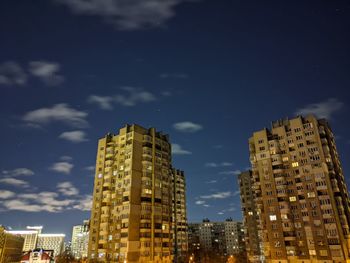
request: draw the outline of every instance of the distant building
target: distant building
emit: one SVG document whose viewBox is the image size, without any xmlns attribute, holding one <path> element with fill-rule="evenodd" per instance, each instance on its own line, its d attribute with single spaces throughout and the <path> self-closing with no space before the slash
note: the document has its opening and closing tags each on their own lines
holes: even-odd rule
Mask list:
<svg viewBox="0 0 350 263">
<path fill-rule="evenodd" d="M 263 129 L 254 133 L 249 140 L 249 147 L 252 170 L 251 178 L 256 214 L 252 211 L 244 211 L 245 222 L 249 221 L 248 216 L 256 219 L 261 245 L 266 262 L 286 263 L 291 262 L 332 262 L 341 263 L 350 261 L 350 203 L 348 190 L 340 162 L 333 133 L 327 121 L 323 119 L 319 120 L 312 116 L 292 118 L 273 122 L 271 129 Z"/>
<path fill-rule="evenodd" d="M 30 251 L 35 249 L 37 245 L 38 240 L 38 236 L 41 232 L 43 227 L 41 226 L 28 226 L 27 225 L 26 230 L 11 230 L 6 232 L 16 235 L 19 235 L 23 237 L 24 238 L 24 242 L 22 250 L 24 252 Z"/>
<path fill-rule="evenodd" d="M 255 193 L 253 186 L 252 177 L 252 171 L 247 171 L 240 174 L 238 180 L 239 182 L 242 211 L 244 220 L 244 228 L 245 240 L 247 255 L 249 261 L 258 263 L 263 261 L 263 253 L 261 249 L 261 244 L 258 231 L 258 226 L 257 221 L 258 215 L 254 199 Z"/>
<path fill-rule="evenodd" d="M 20 262 L 23 263 L 53 263 L 54 261 L 54 252 L 53 250 L 49 250 L 35 249 L 35 250 L 25 253 L 22 257 Z"/>
<path fill-rule="evenodd" d="M 45 250 L 53 250 L 54 252 L 54 257 L 58 256 L 60 254 L 64 251 L 64 246 L 65 234 L 39 234 L 38 239 L 37 248 Z"/>
<path fill-rule="evenodd" d="M 234 221 L 230 218 L 223 222 L 211 222 L 207 218 L 201 223 L 190 223 L 189 226 L 188 236 L 189 240 L 189 249 L 191 254 L 196 254 L 197 260 L 199 256 L 201 262 L 222 262 L 226 262 L 227 257 L 231 255 L 240 255 L 245 253 L 244 234 L 243 226 L 241 222 Z"/>
<path fill-rule="evenodd" d="M 173 205 L 173 222 L 174 220 L 173 228 L 174 238 L 173 236 L 174 244 L 174 262 L 183 262 L 186 260 L 188 249 L 188 229 L 187 222 L 186 199 L 186 184 L 184 172 L 173 168 L 172 172 L 173 180 L 172 178 L 173 192 L 173 197 L 172 201 Z"/>
<path fill-rule="evenodd" d="M 24 238 L 18 235 L 11 234 L 7 232 L 6 232 L 4 227 L 0 226 L 0 263 L 16 263 L 20 262 L 24 240 Z"/>
<path fill-rule="evenodd" d="M 73 227 L 71 245 L 71 252 L 74 257 L 78 259 L 82 258 L 86 258 L 88 253 L 88 249 L 89 231 L 89 220 L 84 220 L 83 224 L 81 225 L 77 225 Z"/>
</svg>

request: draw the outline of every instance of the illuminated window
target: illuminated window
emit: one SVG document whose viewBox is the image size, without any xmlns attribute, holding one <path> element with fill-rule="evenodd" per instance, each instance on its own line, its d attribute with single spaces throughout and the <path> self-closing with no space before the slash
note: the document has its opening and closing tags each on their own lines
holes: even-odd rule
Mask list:
<svg viewBox="0 0 350 263">
<path fill-rule="evenodd" d="M 276 221 L 277 219 L 276 215 L 270 215 L 270 221 Z"/>
<path fill-rule="evenodd" d="M 289 197 L 290 202 L 295 202 L 296 201 L 296 197 L 294 196 L 290 196 L 292 197 Z"/>
<path fill-rule="evenodd" d="M 283 157 L 282 161 L 283 159 L 283 162 L 286 162 L 290 159 L 287 157 Z"/>
<path fill-rule="evenodd" d="M 253 213 L 254 212 L 250 211 L 249 210 L 248 215 L 253 215 Z"/>
<path fill-rule="evenodd" d="M 309 254 L 313 256 L 316 256 L 316 250 L 309 250 Z"/>
<path fill-rule="evenodd" d="M 314 198 L 315 196 L 315 192 L 311 192 L 307 193 L 308 198 Z"/>
<path fill-rule="evenodd" d="M 299 163 L 297 162 L 293 162 L 292 165 L 292 167 L 298 167 L 299 165 Z"/>
</svg>

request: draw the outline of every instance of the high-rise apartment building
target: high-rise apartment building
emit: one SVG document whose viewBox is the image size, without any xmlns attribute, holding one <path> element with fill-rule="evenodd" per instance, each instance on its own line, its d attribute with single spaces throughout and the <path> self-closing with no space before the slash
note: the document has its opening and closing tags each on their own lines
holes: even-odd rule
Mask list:
<svg viewBox="0 0 350 263">
<path fill-rule="evenodd" d="M 16 235 L 8 233 L 3 226 L 0 225 L 0 263 L 16 263 L 20 262 L 22 254 L 22 250 L 24 241 L 24 238 L 19 235 Z"/>
<path fill-rule="evenodd" d="M 16 235 L 19 235 L 24 238 L 23 248 L 22 251 L 25 252 L 33 250 L 36 248 L 38 240 L 38 236 L 41 232 L 43 227 L 41 226 L 28 226 L 27 225 L 26 230 L 13 230 L 7 231 L 8 233 Z"/>
<path fill-rule="evenodd" d="M 72 234 L 71 247 L 71 252 L 74 257 L 78 259 L 87 257 L 88 250 L 89 230 L 89 220 L 84 220 L 82 225 L 79 225 L 73 226 Z"/>
<path fill-rule="evenodd" d="M 251 180 L 258 220 L 256 221 L 261 239 L 261 244 L 266 262 L 274 262 L 279 263 L 296 262 L 305 263 L 314 262 L 327 263 L 334 262 L 338 263 L 349 262 L 350 232 L 349 233 L 350 215 L 349 196 L 331 128 L 326 120 L 318 120 L 313 116 L 299 117 L 289 120 L 281 120 L 272 123 L 272 129 L 265 129 L 255 132 L 249 141 L 250 158 L 252 167 Z M 243 213 L 246 218 L 247 213 Z"/>
<path fill-rule="evenodd" d="M 258 232 L 258 228 L 257 223 L 258 215 L 255 202 L 254 195 L 252 176 L 252 171 L 247 171 L 240 174 L 238 179 L 239 183 L 240 191 L 241 204 L 244 221 L 243 223 L 244 227 L 244 231 L 246 250 L 247 255 L 249 262 L 257 263 L 262 262 L 264 258 L 262 257 L 261 244 Z"/>
<path fill-rule="evenodd" d="M 157 262 L 168 263 L 172 262 L 174 250 L 173 237 L 173 173 L 171 165 L 171 148 L 169 137 L 157 131 L 153 128 L 147 129 L 137 125 L 127 125 L 121 129 L 117 135 L 108 134 L 98 142 L 98 147 L 96 163 L 96 171 L 94 184 L 93 203 L 91 214 L 88 258 L 97 259 L 102 262 Z"/>
<path fill-rule="evenodd" d="M 55 257 L 61 254 L 64 250 L 64 246 L 65 234 L 40 234 L 39 233 L 38 238 L 37 248 L 40 248 L 46 250 L 53 250 L 54 252 L 54 257 Z"/>
<path fill-rule="evenodd" d="M 173 206 L 173 229 L 174 235 L 173 239 L 174 247 L 174 262 L 182 262 L 186 260 L 188 249 L 188 230 L 187 221 L 186 198 L 186 184 L 184 172 L 173 168 L 172 173 L 173 179 L 172 177 L 173 196 L 172 200 Z"/>
</svg>

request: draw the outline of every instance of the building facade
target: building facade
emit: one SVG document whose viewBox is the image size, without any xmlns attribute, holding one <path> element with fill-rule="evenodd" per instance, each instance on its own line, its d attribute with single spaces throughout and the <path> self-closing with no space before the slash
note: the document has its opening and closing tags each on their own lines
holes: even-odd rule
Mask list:
<svg viewBox="0 0 350 263">
<path fill-rule="evenodd" d="M 174 250 L 173 237 L 173 211 L 172 203 L 173 195 L 171 157 L 171 148 L 169 137 L 157 131 L 153 128 L 147 129 L 137 125 L 127 125 L 121 129 L 117 135 L 108 134 L 98 142 L 98 147 L 96 163 L 96 171 L 94 184 L 93 203 L 90 224 L 90 232 L 88 254 L 89 259 L 97 259 L 102 262 L 161 262 L 165 263 L 172 262 Z"/>
<path fill-rule="evenodd" d="M 23 263 L 53 263 L 54 261 L 54 252 L 53 250 L 49 250 L 35 249 L 35 250 L 28 252 L 25 253 L 22 257 L 20 262 Z"/>
<path fill-rule="evenodd" d="M 257 216 L 258 233 L 261 238 L 261 246 L 266 262 L 286 263 L 293 262 L 307 263 L 312 262 L 328 263 L 333 262 L 349 262 L 349 251 L 350 237 L 349 233 L 350 215 L 349 196 L 336 147 L 334 137 L 329 124 L 324 120 L 318 120 L 313 116 L 307 116 L 273 122 L 271 130 L 265 129 L 255 132 L 249 141 L 250 158 L 252 167 L 252 173 L 251 177 Z"/>
<path fill-rule="evenodd" d="M 19 235 L 24 238 L 24 242 L 22 250 L 23 252 L 27 252 L 35 249 L 37 245 L 38 240 L 38 236 L 41 232 L 43 227 L 41 226 L 28 226 L 27 225 L 26 230 L 11 230 L 6 232 L 16 235 Z"/>
<path fill-rule="evenodd" d="M 226 262 L 231 255 L 236 256 L 245 254 L 244 231 L 242 222 L 233 221 L 231 218 L 223 222 L 211 222 L 207 219 L 204 219 L 202 223 L 189 223 L 189 246 L 191 254 L 194 254 L 195 262 Z"/>
<path fill-rule="evenodd" d="M 186 184 L 184 172 L 180 170 L 174 169 L 172 171 L 172 176 L 173 196 L 172 200 L 173 206 L 173 225 L 174 259 L 175 262 L 185 262 L 187 257 L 188 247 L 188 231 L 187 220 L 186 197 Z"/>
<path fill-rule="evenodd" d="M 88 253 L 88 249 L 89 231 L 89 220 L 84 220 L 83 224 L 81 225 L 77 225 L 73 227 L 71 245 L 71 252 L 74 257 L 78 259 L 82 258 L 86 258 Z"/>
<path fill-rule="evenodd" d="M 54 252 L 53 256 L 55 257 L 61 254 L 64 250 L 64 246 L 65 234 L 40 234 L 39 233 L 38 238 L 37 248 L 45 250 L 53 250 Z"/>
<path fill-rule="evenodd" d="M 244 235 L 245 243 L 246 247 L 247 257 L 250 262 L 263 262 L 264 258 L 261 248 L 261 242 L 258 232 L 258 227 L 257 223 L 258 215 L 256 208 L 255 199 L 255 192 L 253 188 L 252 173 L 251 171 L 247 171 L 240 174 L 238 179 L 238 183 L 240 188 L 240 194 L 241 204 L 244 222 L 243 221 L 244 229 Z"/>
<path fill-rule="evenodd" d="M 20 262 L 24 240 L 24 238 L 19 235 L 9 234 L 11 233 L 6 232 L 4 227 L 0 226 L 0 263 L 16 263 Z"/>
</svg>

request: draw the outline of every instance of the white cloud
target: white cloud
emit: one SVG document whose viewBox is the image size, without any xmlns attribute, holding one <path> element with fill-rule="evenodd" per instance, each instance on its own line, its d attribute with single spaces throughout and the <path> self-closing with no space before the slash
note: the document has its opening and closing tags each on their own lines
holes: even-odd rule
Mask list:
<svg viewBox="0 0 350 263">
<path fill-rule="evenodd" d="M 226 212 L 218 212 L 218 215 L 222 215 Z"/>
<path fill-rule="evenodd" d="M 326 101 L 324 101 L 319 103 L 315 103 L 307 105 L 304 107 L 297 110 L 295 114 L 297 115 L 301 115 L 306 116 L 312 114 L 314 114 L 316 117 L 321 118 L 331 119 L 332 115 L 336 112 L 343 108 L 344 104 L 344 103 L 335 98 L 331 98 Z"/>
<path fill-rule="evenodd" d="M 88 102 L 94 104 L 98 105 L 101 109 L 106 110 L 112 110 L 113 108 L 113 97 L 108 96 L 104 96 L 90 95 L 88 99 Z"/>
<path fill-rule="evenodd" d="M 217 183 L 217 180 L 212 180 L 205 182 L 208 184 L 212 184 Z"/>
<path fill-rule="evenodd" d="M 29 70 L 32 75 L 39 78 L 42 81 L 47 85 L 52 86 L 58 85 L 62 83 L 64 81 L 64 77 L 58 73 L 60 70 L 60 64 L 56 63 L 57 62 L 39 61 L 33 61 L 29 63 Z"/>
<path fill-rule="evenodd" d="M 0 199 L 7 199 L 15 196 L 15 193 L 11 191 L 5 190 L 0 190 Z"/>
<path fill-rule="evenodd" d="M 78 210 L 85 211 L 90 211 L 92 206 L 92 197 L 91 195 L 87 195 L 81 199 L 78 200 L 77 204 L 73 206 L 73 208 Z"/>
<path fill-rule="evenodd" d="M 90 171 L 95 171 L 95 166 L 89 166 L 85 167 L 85 170 Z"/>
<path fill-rule="evenodd" d="M 14 178 L 11 178 L 8 177 L 0 179 L 0 183 L 1 183 L 17 187 L 21 187 L 25 188 L 29 187 L 29 183 L 26 181 Z"/>
<path fill-rule="evenodd" d="M 123 106 L 127 106 L 129 107 L 134 106 L 139 103 L 145 103 L 155 101 L 156 99 L 155 95 L 147 91 L 146 91 L 132 87 L 122 87 L 124 88 L 120 88 L 125 91 L 128 94 L 122 95 L 123 94 L 118 94 L 114 96 L 114 102 Z"/>
<path fill-rule="evenodd" d="M 150 92 L 144 90 L 139 88 L 129 87 L 122 87 L 121 90 L 125 93 L 121 94 L 117 94 L 113 96 L 105 96 L 91 95 L 87 98 L 88 103 L 92 103 L 97 105 L 103 110 L 112 110 L 115 104 L 127 107 L 131 107 L 141 103 L 148 103 L 156 100 L 156 96 Z"/>
<path fill-rule="evenodd" d="M 188 155 L 193 153 L 189 151 L 184 149 L 178 144 L 172 144 L 172 154 L 177 155 Z"/>
<path fill-rule="evenodd" d="M 207 167 L 215 168 L 218 167 L 224 167 L 231 166 L 234 164 L 230 162 L 215 163 L 213 162 L 209 162 L 204 165 Z"/>
<path fill-rule="evenodd" d="M 187 74 L 181 73 L 164 73 L 160 75 L 160 77 L 165 79 L 168 78 L 181 79 L 185 79 L 189 77 Z"/>
<path fill-rule="evenodd" d="M 239 170 L 235 170 L 233 171 L 224 171 L 219 173 L 219 174 L 224 175 L 237 175 L 241 174 L 241 171 Z"/>
<path fill-rule="evenodd" d="M 87 127 L 88 123 L 86 120 L 88 113 L 71 108 L 69 105 L 63 103 L 61 104 L 57 104 L 50 108 L 41 108 L 27 113 L 21 118 L 27 123 L 40 125 L 47 124 L 53 122 L 62 122 L 71 126 L 76 127 Z"/>
<path fill-rule="evenodd" d="M 58 3 L 68 6 L 73 12 L 77 14 L 102 17 L 111 24 L 115 25 L 117 29 L 124 30 L 135 30 L 152 27 L 161 27 L 166 21 L 175 16 L 175 7 L 179 4 L 187 0 L 146 0 L 148 1 L 140 0 L 98 0 L 52 0 Z"/>
<path fill-rule="evenodd" d="M 19 64 L 13 61 L 8 61 L 1 64 L 0 65 L 0 85 L 10 85 L 8 86 L 17 85 L 22 86 L 26 84 L 27 82 L 27 75 Z"/>
<path fill-rule="evenodd" d="M 66 162 L 57 162 L 52 165 L 50 169 L 59 173 L 67 174 L 71 174 L 70 173 L 74 166 L 73 164 Z"/>
<path fill-rule="evenodd" d="M 181 122 L 173 124 L 173 127 L 178 131 L 182 132 L 193 133 L 203 129 L 203 127 L 199 124 L 194 123 L 189 121 L 184 121 L 186 122 Z"/>
<path fill-rule="evenodd" d="M 239 196 L 240 195 L 240 191 L 239 190 L 235 191 L 232 195 L 233 196 Z"/>
<path fill-rule="evenodd" d="M 83 131 L 76 130 L 76 131 L 63 132 L 60 136 L 59 134 L 59 138 L 67 140 L 71 142 L 76 143 L 84 142 L 88 140 L 86 137 L 86 133 Z"/>
<path fill-rule="evenodd" d="M 23 176 L 29 176 L 34 175 L 34 172 L 31 170 L 27 168 L 17 168 L 13 170 L 6 170 L 2 171 L 3 174 L 10 177 Z"/>
<path fill-rule="evenodd" d="M 64 182 L 62 182 L 57 184 L 57 188 L 59 192 L 66 196 L 74 196 L 79 194 L 79 190 L 75 187 L 74 187 L 72 183 L 68 181 Z"/>
<path fill-rule="evenodd" d="M 232 193 L 229 191 L 225 192 L 218 192 L 213 194 L 200 196 L 201 199 L 224 199 L 232 196 Z"/>
<path fill-rule="evenodd" d="M 204 205 L 206 202 L 202 200 L 198 200 L 194 203 L 197 205 Z"/>
<path fill-rule="evenodd" d="M 60 160 L 64 161 L 68 161 L 66 162 L 71 161 L 74 159 L 70 156 L 64 155 L 66 156 L 62 156 L 61 155 Z"/>
</svg>

